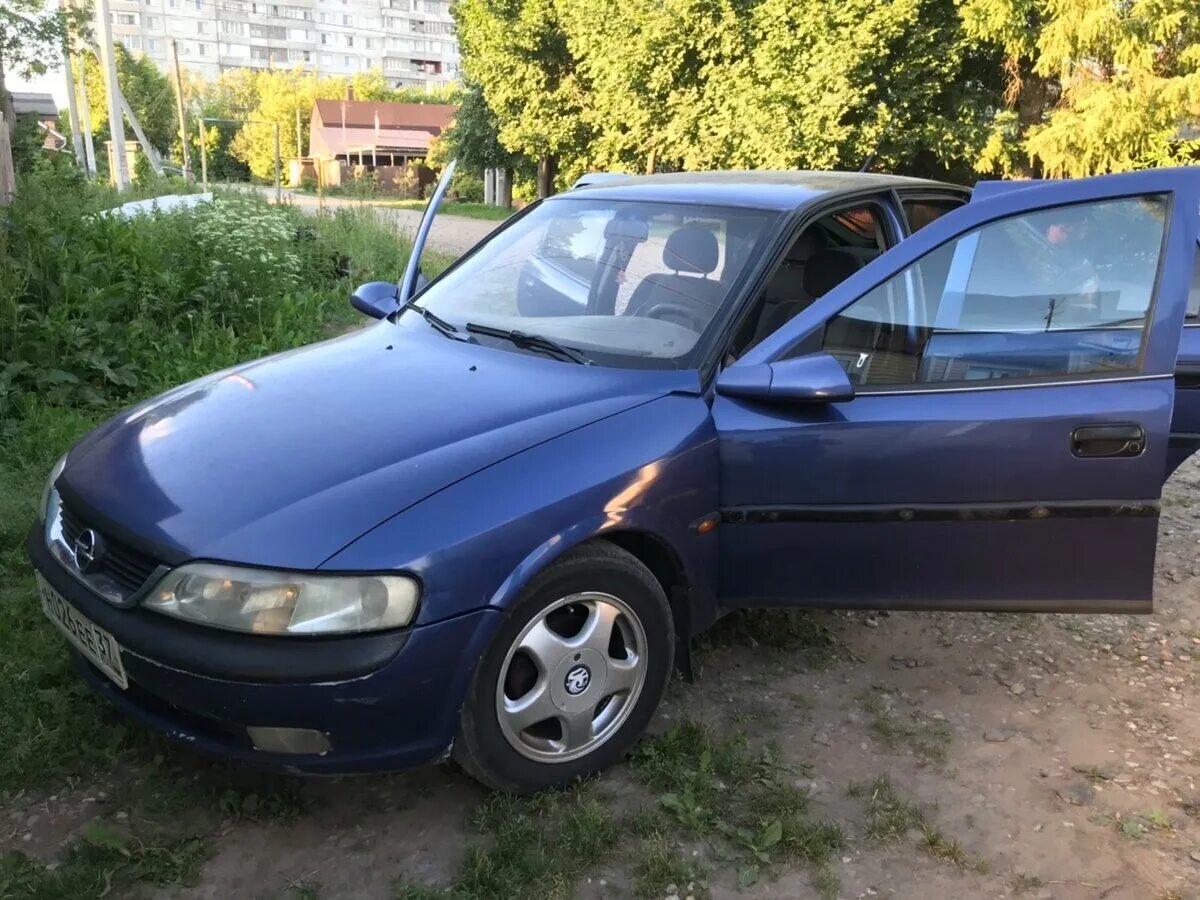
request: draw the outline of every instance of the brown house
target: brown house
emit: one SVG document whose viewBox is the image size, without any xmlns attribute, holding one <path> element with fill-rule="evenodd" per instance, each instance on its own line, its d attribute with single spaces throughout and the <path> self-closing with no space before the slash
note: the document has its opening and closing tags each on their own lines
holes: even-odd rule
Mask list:
<svg viewBox="0 0 1200 900">
<path fill-rule="evenodd" d="M 399 103 L 347 100 L 316 100 L 311 114 L 309 152 L 313 166 L 320 163 L 328 185 L 342 184 L 354 177 L 374 172 L 383 191 L 419 193 L 421 187 L 434 179 L 433 175 L 423 164 L 432 139 L 449 126 L 457 110 L 454 105 Z"/>
</svg>

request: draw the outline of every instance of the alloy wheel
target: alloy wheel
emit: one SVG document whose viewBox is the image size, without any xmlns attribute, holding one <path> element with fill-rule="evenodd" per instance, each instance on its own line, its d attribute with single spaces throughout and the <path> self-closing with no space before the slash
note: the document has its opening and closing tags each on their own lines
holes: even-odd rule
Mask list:
<svg viewBox="0 0 1200 900">
<path fill-rule="evenodd" d="M 568 595 L 551 604 L 523 628 L 507 652 L 496 689 L 496 714 L 504 737 L 522 756 L 540 762 L 568 762 L 590 753 L 617 732 L 635 706 L 646 677 L 646 638 L 644 628 L 634 611 L 621 599 L 606 593 L 590 592 Z"/>
</svg>

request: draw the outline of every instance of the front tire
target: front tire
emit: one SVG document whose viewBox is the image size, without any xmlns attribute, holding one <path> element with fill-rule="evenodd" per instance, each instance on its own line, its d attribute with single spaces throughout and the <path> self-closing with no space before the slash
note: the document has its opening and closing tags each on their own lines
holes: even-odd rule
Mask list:
<svg viewBox="0 0 1200 900">
<path fill-rule="evenodd" d="M 460 717 L 454 757 L 469 774 L 490 787 L 516 793 L 529 793 L 570 783 L 604 769 L 620 759 L 640 737 L 662 699 L 672 669 L 675 640 L 673 621 L 665 592 L 650 571 L 632 555 L 601 540 L 573 550 L 534 579 L 507 616 L 494 640 L 479 662 Z"/>
</svg>

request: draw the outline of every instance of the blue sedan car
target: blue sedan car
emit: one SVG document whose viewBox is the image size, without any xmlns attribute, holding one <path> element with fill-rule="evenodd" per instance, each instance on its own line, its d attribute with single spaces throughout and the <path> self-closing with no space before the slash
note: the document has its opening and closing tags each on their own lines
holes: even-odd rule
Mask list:
<svg viewBox="0 0 1200 900">
<path fill-rule="evenodd" d="M 983 183 L 975 189 L 873 174 L 732 172 L 601 179 L 527 208 L 428 285 L 418 260 L 444 181 L 418 233 L 417 248 L 401 284 L 364 284 L 352 302 L 380 322 L 339 338 L 220 372 L 129 409 L 85 437 L 53 471 L 28 545 L 46 612 L 64 632 L 82 677 L 121 711 L 185 743 L 221 755 L 309 773 L 391 770 L 453 757 L 488 786 L 526 792 L 564 783 L 612 764 L 638 740 L 695 634 L 737 607 L 1149 612 L 1162 482 L 1200 444 L 1200 330 L 1184 325 L 1200 306 L 1200 169 L 1175 169 L 1063 182 Z"/>
</svg>

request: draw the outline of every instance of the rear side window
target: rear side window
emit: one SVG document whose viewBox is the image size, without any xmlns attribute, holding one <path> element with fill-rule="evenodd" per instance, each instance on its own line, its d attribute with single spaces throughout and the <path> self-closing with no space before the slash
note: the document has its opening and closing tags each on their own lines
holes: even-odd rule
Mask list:
<svg viewBox="0 0 1200 900">
<path fill-rule="evenodd" d="M 1156 281 L 1168 206 L 1164 195 L 1137 198 L 1091 202 L 1033 212 L 998 220 L 942 245 L 855 302 L 827 324 L 823 347 L 842 362 L 854 383 L 864 386 L 1030 379 L 1136 371 Z"/>
<path fill-rule="evenodd" d="M 916 232 L 952 210 L 964 205 L 965 200 L 954 198 L 939 198 L 933 199 L 908 199 L 902 200 L 903 211 L 910 233 Z"/>
</svg>

